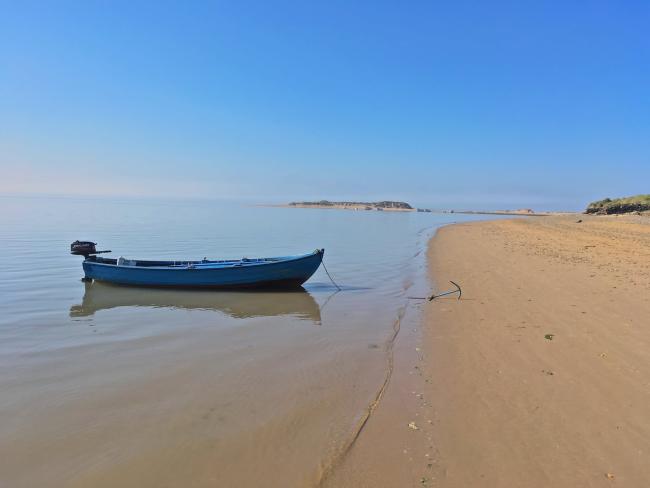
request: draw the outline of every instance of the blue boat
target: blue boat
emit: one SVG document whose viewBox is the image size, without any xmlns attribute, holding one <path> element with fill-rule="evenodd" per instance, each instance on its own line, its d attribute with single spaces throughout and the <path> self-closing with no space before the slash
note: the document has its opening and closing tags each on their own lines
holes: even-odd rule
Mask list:
<svg viewBox="0 0 650 488">
<path fill-rule="evenodd" d="M 83 267 L 86 281 L 94 280 L 124 285 L 156 287 L 175 287 L 228 289 L 251 288 L 292 288 L 299 287 L 312 276 L 321 264 L 325 249 L 318 249 L 311 253 L 302 255 L 266 258 L 244 258 L 236 260 L 166 261 L 133 260 L 123 258 L 113 259 L 100 257 L 96 255 L 108 251 L 96 251 L 96 244 L 88 241 L 76 241 L 71 246 L 71 254 L 84 256 Z"/>
</svg>

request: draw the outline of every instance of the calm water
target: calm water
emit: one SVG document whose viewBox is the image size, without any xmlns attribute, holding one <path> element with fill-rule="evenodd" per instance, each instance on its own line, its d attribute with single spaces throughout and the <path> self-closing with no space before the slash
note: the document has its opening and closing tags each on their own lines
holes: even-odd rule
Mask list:
<svg viewBox="0 0 650 488">
<path fill-rule="evenodd" d="M 208 202 L 167 202 L 159 201 L 0 197 L 0 245 L 3 261 L 0 274 L 0 486 L 311 486 L 346 446 L 363 413 L 384 380 L 395 320 L 408 303 L 407 296 L 427 293 L 423 247 L 437 226 L 469 217 L 416 213 L 366 212 L 270 208 Z M 301 291 L 277 293 L 147 290 L 81 282 L 81 257 L 68 255 L 69 243 L 76 239 L 94 240 L 117 256 L 168 259 L 233 258 L 295 254 L 325 247 L 325 264 L 344 290 L 338 294 L 321 268 Z"/>
</svg>

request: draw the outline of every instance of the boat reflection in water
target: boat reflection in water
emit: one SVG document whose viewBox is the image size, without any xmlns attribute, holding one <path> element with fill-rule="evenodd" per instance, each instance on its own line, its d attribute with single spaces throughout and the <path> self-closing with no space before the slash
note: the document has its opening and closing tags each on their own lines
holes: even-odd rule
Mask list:
<svg viewBox="0 0 650 488">
<path fill-rule="evenodd" d="M 70 307 L 70 317 L 89 317 L 99 311 L 121 307 L 148 307 L 180 309 L 215 310 L 239 319 L 270 316 L 290 316 L 303 320 L 311 321 L 320 326 L 321 320 L 320 307 L 316 300 L 302 287 L 288 291 L 227 291 L 189 290 L 123 287 L 95 281 L 86 283 L 82 304 Z"/>
</svg>

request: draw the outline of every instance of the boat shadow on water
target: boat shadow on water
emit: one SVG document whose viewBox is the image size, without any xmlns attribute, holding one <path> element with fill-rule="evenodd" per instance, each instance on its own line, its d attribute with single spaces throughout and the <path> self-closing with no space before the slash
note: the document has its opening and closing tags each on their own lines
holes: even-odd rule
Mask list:
<svg viewBox="0 0 650 488">
<path fill-rule="evenodd" d="M 311 294 L 301 287 L 294 290 L 280 291 L 220 291 L 179 289 L 127 287 L 94 281 L 85 283 L 85 290 L 82 303 L 70 307 L 70 318 L 91 317 L 97 312 L 122 307 L 142 307 L 217 311 L 238 319 L 271 316 L 290 316 L 321 325 L 321 311 L 318 303 Z"/>
</svg>

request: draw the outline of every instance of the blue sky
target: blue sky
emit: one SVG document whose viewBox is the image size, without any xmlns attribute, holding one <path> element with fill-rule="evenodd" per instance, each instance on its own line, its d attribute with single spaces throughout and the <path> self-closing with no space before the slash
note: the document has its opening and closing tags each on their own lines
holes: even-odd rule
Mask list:
<svg viewBox="0 0 650 488">
<path fill-rule="evenodd" d="M 595 198 L 650 192 L 650 5 L 646 2 L 335 2 L 0 2 L 0 192 L 228 198 L 262 201 L 305 199 L 402 199 L 424 205 L 481 208 L 531 206 L 535 208 L 576 209 Z"/>
</svg>

